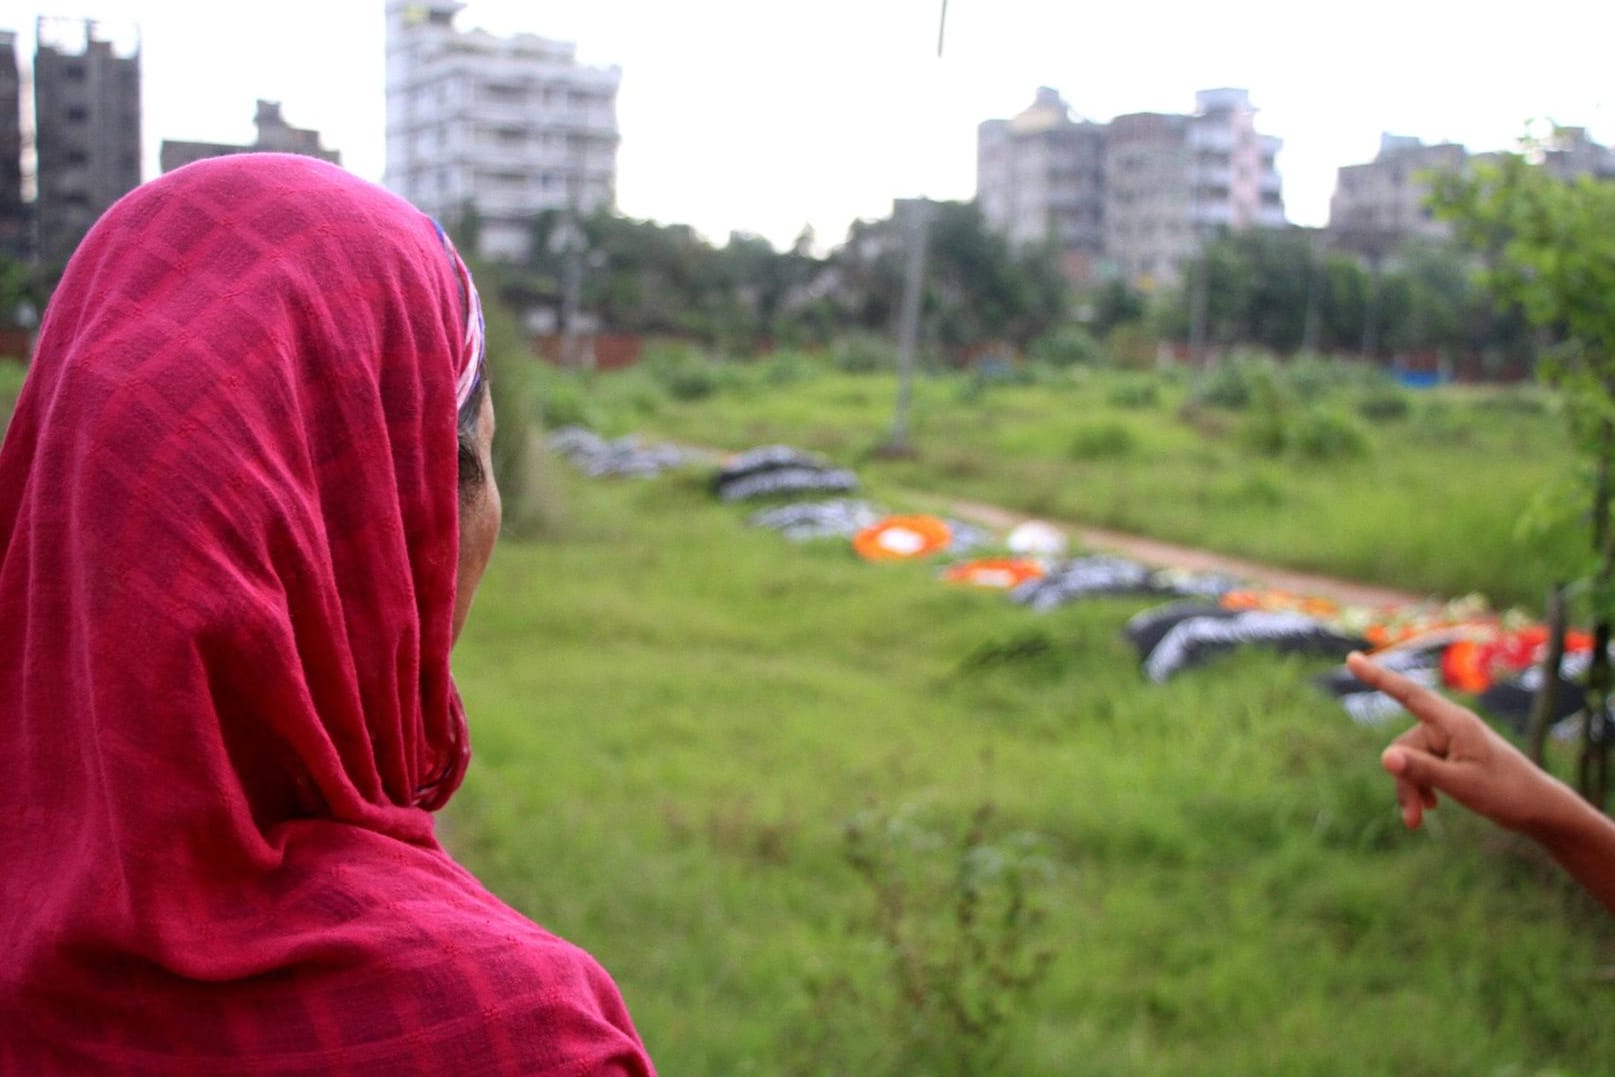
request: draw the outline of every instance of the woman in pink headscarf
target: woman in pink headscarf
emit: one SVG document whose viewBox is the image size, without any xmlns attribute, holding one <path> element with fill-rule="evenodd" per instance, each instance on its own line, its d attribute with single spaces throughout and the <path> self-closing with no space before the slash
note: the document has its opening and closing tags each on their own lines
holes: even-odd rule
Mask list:
<svg viewBox="0 0 1615 1077">
<path fill-rule="evenodd" d="M 448 857 L 434 837 L 433 816 L 462 781 L 469 743 L 448 657 L 497 534 L 500 505 L 489 466 L 492 412 L 481 352 L 481 311 L 469 276 L 439 228 L 403 201 L 334 167 L 301 157 L 249 155 L 194 164 L 137 189 L 110 210 L 80 245 L 54 297 L 0 459 L 0 959 L 0 1072 L 527 1074 L 648 1073 L 651 1068 L 614 984 L 591 958 L 500 903 Z"/>
</svg>

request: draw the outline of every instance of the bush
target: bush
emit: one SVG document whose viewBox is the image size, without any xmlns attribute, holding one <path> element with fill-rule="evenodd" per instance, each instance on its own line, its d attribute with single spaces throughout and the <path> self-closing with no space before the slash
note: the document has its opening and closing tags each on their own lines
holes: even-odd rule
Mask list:
<svg viewBox="0 0 1615 1077">
<path fill-rule="evenodd" d="M 1352 380 L 1352 373 L 1339 361 L 1308 353 L 1299 353 L 1282 369 L 1297 398 L 1310 403 L 1322 399 Z"/>
<path fill-rule="evenodd" d="M 1106 352 L 1090 332 L 1082 326 L 1073 324 L 1059 327 L 1033 341 L 1028 356 L 1035 362 L 1061 368 L 1076 366 L 1095 366 L 1104 364 L 1108 359 Z"/>
<path fill-rule="evenodd" d="M 1191 399 L 1194 403 L 1233 410 L 1243 410 L 1250 405 L 1252 397 L 1251 377 L 1254 364 L 1248 360 L 1225 360 L 1200 376 L 1191 393 Z"/>
<path fill-rule="evenodd" d="M 1412 434 L 1425 443 L 1439 445 L 1459 445 L 1471 442 L 1476 438 L 1474 415 L 1467 409 L 1455 408 L 1449 401 L 1440 399 L 1428 399 L 1420 402 L 1417 424 L 1412 428 Z"/>
<path fill-rule="evenodd" d="M 1119 457 L 1131 453 L 1136 442 L 1133 433 L 1127 426 L 1115 422 L 1086 423 L 1077 428 L 1068 446 L 1068 455 L 1075 460 L 1090 460 Z"/>
<path fill-rule="evenodd" d="M 543 427 L 552 430 L 567 426 L 580 426 L 593 430 L 601 428 L 599 411 L 582 382 L 575 378 L 552 377 L 544 379 L 538 394 L 538 416 Z"/>
<path fill-rule="evenodd" d="M 1549 410 L 1551 398 L 1538 387 L 1532 386 L 1499 387 L 1478 395 L 1473 402 L 1478 409 L 1503 413 L 1520 414 L 1541 414 Z"/>
<path fill-rule="evenodd" d="M 1143 410 L 1157 407 L 1160 398 L 1158 381 L 1154 379 L 1134 376 L 1125 378 L 1115 383 L 1110 389 L 1106 397 L 1108 403 L 1117 407 Z"/>
<path fill-rule="evenodd" d="M 1375 421 L 1384 421 L 1404 418 L 1412 411 L 1412 404 L 1407 392 L 1389 384 L 1363 392 L 1356 402 L 1356 411 L 1365 418 Z"/>
<path fill-rule="evenodd" d="M 642 363 L 645 370 L 668 395 L 676 400 L 688 402 L 705 399 L 715 393 L 719 387 L 718 365 L 697 349 L 682 344 L 658 347 Z"/>
<path fill-rule="evenodd" d="M 779 386 L 799 383 L 818 376 L 821 368 L 811 355 L 795 350 L 785 350 L 770 355 L 761 364 L 762 379 L 769 385 Z"/>
<path fill-rule="evenodd" d="M 864 374 L 896 369 L 896 348 L 884 338 L 871 334 L 854 334 L 838 341 L 833 353 L 833 362 L 837 369 L 847 373 Z"/>
<path fill-rule="evenodd" d="M 1327 460 L 1359 458 L 1367 454 L 1371 442 L 1361 429 L 1349 416 L 1324 408 L 1307 408 L 1296 417 L 1289 439 L 1296 453 L 1311 460 Z"/>
<path fill-rule="evenodd" d="M 1117 365 L 1128 369 L 1145 370 L 1154 368 L 1157 364 L 1160 339 L 1150 330 L 1141 324 L 1129 323 L 1115 327 L 1106 338 L 1106 348 L 1110 357 Z"/>
<path fill-rule="evenodd" d="M 1289 444 L 1290 432 L 1287 417 L 1278 412 L 1263 410 L 1252 413 L 1244 425 L 1242 434 L 1245 444 L 1259 455 L 1273 457 L 1283 455 Z"/>
</svg>

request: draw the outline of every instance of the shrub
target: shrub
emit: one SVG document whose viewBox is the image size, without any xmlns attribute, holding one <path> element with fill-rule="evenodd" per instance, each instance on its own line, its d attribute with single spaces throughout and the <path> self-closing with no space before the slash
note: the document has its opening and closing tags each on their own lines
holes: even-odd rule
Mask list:
<svg viewBox="0 0 1615 1077">
<path fill-rule="evenodd" d="M 1137 376 L 1123 378 L 1111 386 L 1106 397 L 1108 403 L 1117 407 L 1143 410 L 1156 407 L 1159 403 L 1159 383 L 1154 379 Z"/>
<path fill-rule="evenodd" d="M 1296 416 L 1289 439 L 1296 453 L 1308 459 L 1319 460 L 1349 459 L 1363 457 L 1368 451 L 1370 442 L 1360 427 L 1348 416 L 1326 408 L 1307 408 Z"/>
<path fill-rule="evenodd" d="M 601 428 L 599 410 L 580 380 L 570 377 L 553 376 L 544 379 L 537 394 L 539 419 L 545 428 L 552 430 L 567 426 L 580 426 L 593 430 Z"/>
<path fill-rule="evenodd" d="M 1106 348 L 1110 357 L 1117 365 L 1128 369 L 1145 370 L 1154 368 L 1157 364 L 1160 340 L 1152 331 L 1140 324 L 1130 323 L 1116 326 L 1106 338 Z"/>
<path fill-rule="evenodd" d="M 1220 363 L 1200 376 L 1191 393 L 1191 398 L 1194 403 L 1234 410 L 1242 410 L 1249 406 L 1252 397 L 1251 374 L 1251 362 L 1238 360 L 1229 360 Z"/>
<path fill-rule="evenodd" d="M 644 369 L 671 398 L 681 401 L 695 401 L 710 397 L 719 388 L 718 365 L 698 350 L 688 346 L 676 345 L 656 348 L 643 362 Z"/>
<path fill-rule="evenodd" d="M 1303 401 L 1310 402 L 1322 399 L 1351 380 L 1351 375 L 1341 362 L 1329 359 L 1310 353 L 1299 353 L 1283 368 L 1285 376 L 1293 390 L 1296 397 Z"/>
<path fill-rule="evenodd" d="M 769 385 L 778 386 L 794 384 L 816 377 L 820 372 L 820 368 L 811 356 L 796 350 L 785 350 L 770 355 L 761 364 L 762 379 Z"/>
<path fill-rule="evenodd" d="M 1407 392 L 1391 385 L 1383 385 L 1366 391 L 1356 401 L 1356 411 L 1365 418 L 1375 421 L 1384 421 L 1404 418 L 1412 411 L 1412 404 Z"/>
<path fill-rule="evenodd" d="M 1412 432 L 1423 442 L 1440 445 L 1456 445 L 1470 443 L 1476 437 L 1474 416 L 1466 409 L 1455 408 L 1449 401 L 1431 398 L 1421 401 L 1418 410 L 1418 420 Z"/>
<path fill-rule="evenodd" d="M 1245 444 L 1259 455 L 1274 457 L 1282 455 L 1288 446 L 1290 435 L 1289 425 L 1284 415 L 1266 410 L 1252 413 L 1245 423 L 1242 433 Z"/>
<path fill-rule="evenodd" d="M 1099 422 L 1079 425 L 1073 434 L 1067 450 L 1069 457 L 1075 460 L 1090 460 L 1119 457 L 1132 452 L 1136 438 L 1126 425 L 1115 422 Z"/>
<path fill-rule="evenodd" d="M 1478 409 L 1496 412 L 1518 414 L 1541 414 L 1549 410 L 1550 398 L 1535 386 L 1512 386 L 1498 388 L 1479 394 L 1474 402 Z"/>
<path fill-rule="evenodd" d="M 853 334 L 838 341 L 833 353 L 833 362 L 837 369 L 847 373 L 863 374 L 896 369 L 896 355 L 894 346 L 882 337 L 872 334 Z"/>
<path fill-rule="evenodd" d="M 1072 324 L 1059 327 L 1033 341 L 1029 351 L 1029 357 L 1036 362 L 1060 368 L 1075 366 L 1095 366 L 1104 364 L 1108 359 L 1106 352 L 1090 332 L 1082 326 Z"/>
</svg>

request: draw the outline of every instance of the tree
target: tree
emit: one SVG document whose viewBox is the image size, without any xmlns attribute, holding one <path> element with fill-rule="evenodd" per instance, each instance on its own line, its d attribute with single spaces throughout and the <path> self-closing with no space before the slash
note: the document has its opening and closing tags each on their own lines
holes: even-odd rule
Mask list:
<svg viewBox="0 0 1615 1077">
<path fill-rule="evenodd" d="M 1615 530 L 1611 518 L 1612 459 L 1615 455 L 1615 234 L 1615 184 L 1584 177 L 1564 182 L 1516 153 L 1477 166 L 1467 173 L 1439 178 L 1433 192 L 1438 214 L 1456 224 L 1460 237 L 1486 257 L 1485 281 L 1497 297 L 1520 308 L 1525 318 L 1553 343 L 1553 358 L 1543 372 L 1566 392 L 1574 436 L 1591 465 L 1590 564 L 1593 602 L 1594 644 L 1588 679 L 1588 716 L 1579 774 L 1581 793 L 1602 807 L 1608 794 L 1611 671 L 1608 653 L 1615 608 Z"/>
</svg>

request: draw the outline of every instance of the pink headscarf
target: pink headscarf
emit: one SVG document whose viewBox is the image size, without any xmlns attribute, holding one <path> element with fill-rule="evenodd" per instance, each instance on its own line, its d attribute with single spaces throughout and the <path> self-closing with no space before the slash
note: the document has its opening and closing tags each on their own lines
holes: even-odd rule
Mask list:
<svg viewBox="0 0 1615 1077">
<path fill-rule="evenodd" d="M 456 396 L 474 359 L 470 281 L 430 220 L 403 201 L 330 165 L 297 156 L 248 155 L 197 163 L 138 188 L 111 209 L 84 240 L 55 292 L 0 460 L 0 940 L 0 1072 L 648 1072 L 649 1066 L 613 984 L 590 958 L 499 903 L 438 847 L 430 815 L 460 784 L 468 757 L 466 722 L 448 670 L 457 557 Z"/>
</svg>

